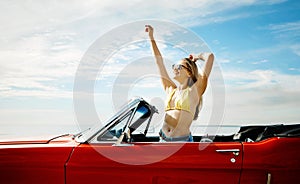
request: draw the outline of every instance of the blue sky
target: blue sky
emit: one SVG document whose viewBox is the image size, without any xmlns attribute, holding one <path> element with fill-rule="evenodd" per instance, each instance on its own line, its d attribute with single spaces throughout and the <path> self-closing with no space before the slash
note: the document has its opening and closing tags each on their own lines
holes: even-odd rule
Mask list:
<svg viewBox="0 0 300 184">
<path fill-rule="evenodd" d="M 237 125 L 283 123 L 299 123 L 300 89 L 300 3 L 296 0 L 256 0 L 234 1 L 229 0 L 207 1 L 141 1 L 137 0 L 120 2 L 106 1 L 62 1 L 58 2 L 54 1 L 45 2 L 39 1 L 0 1 L 1 12 L 0 59 L 0 124 L 2 128 L 0 134 L 15 135 L 30 129 L 36 133 L 43 132 L 76 131 L 79 123 L 77 119 L 73 104 L 73 94 L 74 80 L 80 63 L 92 44 L 104 35 L 119 27 L 139 21 L 149 20 L 167 22 L 177 25 L 199 36 L 216 56 L 216 66 L 220 67 L 225 85 L 225 101 L 221 124 Z M 113 95 L 113 88 L 117 80 L 128 65 L 134 63 L 133 58 L 151 56 L 150 46 L 141 26 L 137 36 L 141 40 L 129 43 L 112 54 L 95 81 L 95 107 L 99 116 L 99 120 L 103 121 L 116 111 L 113 102 L 117 95 Z M 142 96 L 163 109 L 162 100 L 164 96 L 157 76 L 148 76 L 135 81 L 128 89 L 129 96 Z M 165 57 L 171 60 L 168 65 L 178 60 L 187 53 L 167 43 L 167 37 L 171 37 L 174 41 L 180 37 L 174 35 L 171 28 L 160 29 L 161 25 L 157 24 L 154 31 L 160 41 L 159 45 Z M 209 87 L 205 94 L 205 103 L 199 119 L 195 124 L 209 124 L 212 116 L 213 93 Z M 161 123 L 161 114 L 156 122 Z"/>
</svg>

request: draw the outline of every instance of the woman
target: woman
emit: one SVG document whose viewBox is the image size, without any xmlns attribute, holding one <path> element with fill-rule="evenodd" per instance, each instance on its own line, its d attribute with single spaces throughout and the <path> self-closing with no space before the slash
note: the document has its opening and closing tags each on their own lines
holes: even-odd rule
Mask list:
<svg viewBox="0 0 300 184">
<path fill-rule="evenodd" d="M 206 89 L 208 78 L 212 68 L 214 60 L 214 55 L 211 53 L 202 53 L 197 56 L 190 55 L 190 57 L 182 59 L 179 63 L 172 66 L 174 75 L 173 79 L 178 82 L 178 87 L 170 78 L 164 65 L 162 56 L 156 44 L 153 34 L 154 30 L 150 25 L 146 25 L 146 32 L 148 32 L 156 62 L 164 89 L 167 94 L 166 108 L 165 111 L 164 123 L 160 132 L 160 137 L 161 141 L 184 141 L 193 142 L 193 138 L 190 131 L 190 127 L 193 120 L 197 119 L 202 100 L 202 96 Z M 199 59 L 205 61 L 204 69 L 202 74 L 198 73 L 198 69 L 195 62 Z"/>
</svg>

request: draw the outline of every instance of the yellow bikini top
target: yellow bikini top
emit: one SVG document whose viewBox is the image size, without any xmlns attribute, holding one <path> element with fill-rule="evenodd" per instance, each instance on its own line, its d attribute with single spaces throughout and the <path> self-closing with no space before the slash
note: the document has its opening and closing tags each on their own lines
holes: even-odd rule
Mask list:
<svg viewBox="0 0 300 184">
<path fill-rule="evenodd" d="M 176 91 L 176 89 L 173 90 L 170 94 L 166 102 L 167 102 L 167 104 L 165 110 L 165 111 L 172 110 L 183 110 L 188 112 L 192 112 L 190 111 L 190 107 L 189 90 L 191 88 L 187 88 L 183 90 L 182 89 L 181 93 L 177 94 L 177 95 L 174 102 L 174 107 L 171 107 L 170 103 Z"/>
</svg>

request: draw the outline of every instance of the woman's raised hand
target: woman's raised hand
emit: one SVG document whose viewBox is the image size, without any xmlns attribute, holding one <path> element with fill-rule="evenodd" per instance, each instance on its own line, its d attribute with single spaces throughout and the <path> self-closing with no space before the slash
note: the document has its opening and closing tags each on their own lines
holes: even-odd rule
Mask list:
<svg viewBox="0 0 300 184">
<path fill-rule="evenodd" d="M 152 26 L 150 25 L 145 25 L 145 32 L 148 32 L 149 34 L 150 39 L 153 39 L 154 38 L 153 35 L 154 30 Z"/>
<path fill-rule="evenodd" d="M 190 60 L 196 62 L 198 60 L 206 61 L 205 60 L 205 55 L 210 54 L 208 53 L 200 53 L 198 54 L 190 54 L 189 57 Z"/>
<path fill-rule="evenodd" d="M 189 57 L 190 60 L 194 62 L 195 62 L 200 59 L 199 56 L 200 55 L 190 54 Z"/>
</svg>

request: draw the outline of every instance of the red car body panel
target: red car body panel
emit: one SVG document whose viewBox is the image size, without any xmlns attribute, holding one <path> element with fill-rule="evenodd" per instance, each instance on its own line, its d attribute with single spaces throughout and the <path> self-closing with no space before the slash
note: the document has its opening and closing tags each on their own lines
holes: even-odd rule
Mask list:
<svg viewBox="0 0 300 184">
<path fill-rule="evenodd" d="M 8 145 L 8 142 L 4 142 L 0 143 L 0 183 L 26 183 L 30 184 L 37 183 L 65 183 L 65 169 L 64 167 L 73 149 L 79 143 L 75 143 L 71 138 L 60 139 L 46 144 L 44 140 L 26 141 L 28 143 L 26 145 L 25 142 L 12 142 L 15 144 Z M 43 144 L 37 144 L 39 143 L 43 142 Z"/>
<path fill-rule="evenodd" d="M 300 183 L 300 138 L 279 138 L 275 137 L 260 142 L 246 143 L 248 142 L 243 143 L 244 151 L 243 167 L 241 177 L 241 183 L 245 184 L 262 183 L 266 183 L 268 175 L 269 175 L 271 183 L 276 183 L 280 184 L 289 183 Z"/>
<path fill-rule="evenodd" d="M 4 144 L 0 145 L 0 183 L 93 183 L 95 182 L 126 183 L 222 183 L 226 184 L 239 183 L 245 184 L 267 183 L 268 178 L 268 174 L 271 175 L 270 183 L 274 184 L 289 183 L 300 183 L 299 175 L 300 173 L 300 138 L 279 138 L 275 137 L 259 142 L 239 143 L 235 142 L 203 143 L 136 143 L 132 146 L 126 146 L 120 147 L 114 146 L 110 143 L 88 144 L 79 144 L 73 141 L 71 138 L 59 139 L 46 144 L 20 144 L 8 145 L 8 141 Z M 240 154 L 236 156 L 231 152 L 219 153 L 215 151 L 226 149 L 240 149 Z M 176 149 L 179 149 L 167 157 L 161 157 Z M 232 158 L 235 158 L 235 163 L 230 162 Z"/>
<path fill-rule="evenodd" d="M 67 165 L 67 169 L 66 173 L 67 179 L 67 183 L 92 183 L 96 181 L 100 181 L 106 183 L 180 183 L 239 183 L 240 174 L 242 163 L 242 155 L 234 156 L 232 152 L 219 153 L 215 150 L 236 149 L 242 150 L 241 143 L 214 143 L 210 144 L 206 143 L 185 143 L 153 143 L 151 144 L 139 143 L 132 146 L 117 147 L 110 144 L 83 144 L 75 149 Z M 231 162 L 231 158 L 235 158 L 235 163 Z M 163 158 L 173 151 L 175 153 Z M 148 163 L 149 160 L 154 163 Z"/>
</svg>

